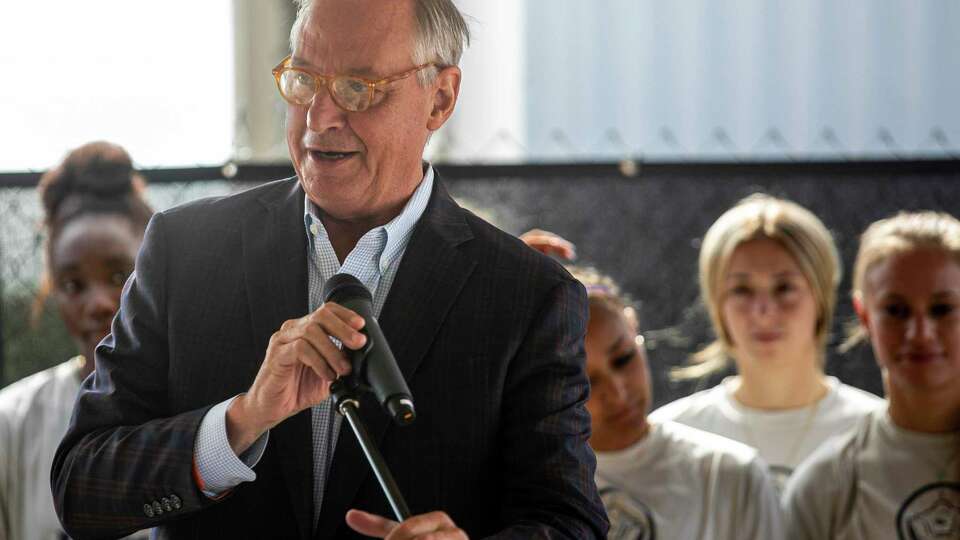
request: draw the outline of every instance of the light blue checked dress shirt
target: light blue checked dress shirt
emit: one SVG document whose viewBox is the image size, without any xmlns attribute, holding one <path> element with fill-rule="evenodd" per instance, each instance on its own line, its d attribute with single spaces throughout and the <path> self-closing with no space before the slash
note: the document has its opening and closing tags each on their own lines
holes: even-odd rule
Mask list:
<svg viewBox="0 0 960 540">
<path fill-rule="evenodd" d="M 434 180 L 433 167 L 428 166 L 422 181 L 399 215 L 387 224 L 370 230 L 360 239 L 341 265 L 334 251 L 319 216 L 320 210 L 306 197 L 304 221 L 309 240 L 308 273 L 309 310 L 314 312 L 322 303 L 322 286 L 329 278 L 338 273 L 348 273 L 360 280 L 372 293 L 374 315 L 379 317 L 414 227 L 422 215 L 428 203 Z M 195 458 L 198 471 L 203 481 L 205 494 L 212 498 L 241 483 L 256 480 L 256 474 L 252 469 L 263 455 L 269 436 L 269 432 L 260 437 L 246 452 L 238 456 L 230 448 L 226 433 L 225 418 L 226 412 L 234 397 L 213 407 L 205 416 L 199 429 L 195 449 Z M 342 418 L 333 411 L 331 398 L 312 408 L 313 469 L 314 475 L 314 524 L 318 519 L 328 470 L 333 456 Z"/>
</svg>

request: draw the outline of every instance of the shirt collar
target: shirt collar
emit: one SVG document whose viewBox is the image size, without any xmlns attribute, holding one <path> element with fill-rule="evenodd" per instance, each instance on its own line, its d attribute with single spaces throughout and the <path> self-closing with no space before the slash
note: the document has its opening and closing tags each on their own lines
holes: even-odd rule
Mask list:
<svg viewBox="0 0 960 540">
<path fill-rule="evenodd" d="M 378 235 L 386 235 L 386 241 L 378 255 L 381 274 L 404 251 L 415 226 L 425 210 L 431 194 L 435 174 L 431 164 L 427 163 L 426 171 L 420 184 L 406 203 L 401 213 L 386 224 L 375 228 L 371 231 Z M 320 217 L 322 211 L 305 195 L 304 214 L 304 222 L 312 253 L 316 249 L 315 238 L 329 238 Z M 371 236 L 369 231 L 365 236 Z"/>
</svg>

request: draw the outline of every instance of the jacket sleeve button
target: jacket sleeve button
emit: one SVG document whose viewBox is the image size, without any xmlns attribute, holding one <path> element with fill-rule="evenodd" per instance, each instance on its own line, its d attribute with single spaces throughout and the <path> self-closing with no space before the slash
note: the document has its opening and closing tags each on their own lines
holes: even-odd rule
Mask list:
<svg viewBox="0 0 960 540">
<path fill-rule="evenodd" d="M 153 508 L 150 504 L 144 504 L 143 507 L 144 514 L 149 518 L 153 518 L 155 514 Z"/>
</svg>

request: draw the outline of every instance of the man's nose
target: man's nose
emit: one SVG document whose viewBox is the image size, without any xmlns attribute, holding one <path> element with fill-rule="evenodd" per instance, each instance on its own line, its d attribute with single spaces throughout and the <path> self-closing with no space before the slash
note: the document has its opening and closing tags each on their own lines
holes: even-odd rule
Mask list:
<svg viewBox="0 0 960 540">
<path fill-rule="evenodd" d="M 325 85 L 318 88 L 316 93 L 307 110 L 307 127 L 312 131 L 319 133 L 326 131 L 328 129 L 335 129 L 344 127 L 346 119 L 346 113 L 335 102 L 329 92 L 328 87 Z"/>
</svg>

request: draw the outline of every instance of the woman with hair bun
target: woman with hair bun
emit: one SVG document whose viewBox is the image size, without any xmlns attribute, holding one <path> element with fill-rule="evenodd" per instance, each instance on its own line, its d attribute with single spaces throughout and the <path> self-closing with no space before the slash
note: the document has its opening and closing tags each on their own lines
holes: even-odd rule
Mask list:
<svg viewBox="0 0 960 540">
<path fill-rule="evenodd" d="M 0 391 L 0 539 L 42 539 L 64 537 L 54 510 L 49 484 L 50 470 L 56 448 L 67 428 L 74 402 L 82 380 L 93 371 L 94 349 L 110 331 L 110 324 L 118 308 L 122 287 L 134 267 L 134 261 L 152 211 L 143 197 L 144 180 L 134 169 L 131 158 L 123 148 L 106 142 L 93 142 L 71 151 L 62 163 L 42 176 L 38 189 L 45 214 L 44 227 L 46 233 L 44 274 L 35 307 L 40 310 L 51 295 L 79 353 L 65 362 L 16 382 Z"/>
<path fill-rule="evenodd" d="M 756 448 L 768 465 L 779 490 L 794 469 L 826 440 L 852 428 L 859 419 L 882 403 L 878 397 L 840 382 L 823 371 L 841 271 L 836 249 L 829 231 L 813 213 L 793 202 L 757 193 L 741 201 L 718 218 L 705 235 L 699 257 L 700 293 L 709 313 L 716 340 L 694 356 L 695 364 L 675 373 L 678 378 L 698 378 L 722 370 L 733 360 L 738 374 L 726 378 L 718 385 L 663 406 L 650 416 L 657 421 L 672 420 L 737 440 Z"/>
<path fill-rule="evenodd" d="M 789 538 L 817 540 L 960 539 L 960 220 L 944 213 L 928 212 L 905 213 L 873 223 L 862 236 L 853 276 L 853 301 L 860 325 L 852 341 L 868 338 L 883 376 L 887 397 L 886 406 L 861 419 L 852 431 L 823 449 L 797 470 L 788 484 L 784 499 Z"/>
</svg>

